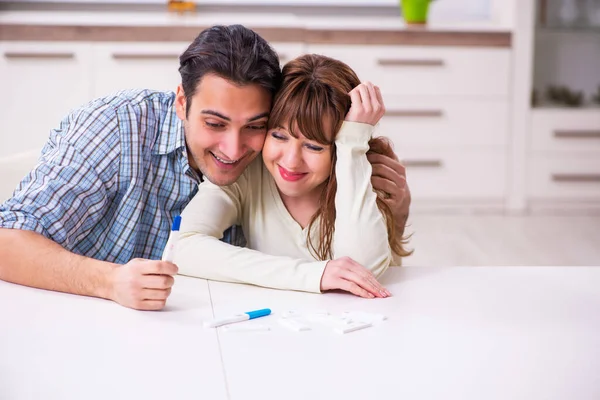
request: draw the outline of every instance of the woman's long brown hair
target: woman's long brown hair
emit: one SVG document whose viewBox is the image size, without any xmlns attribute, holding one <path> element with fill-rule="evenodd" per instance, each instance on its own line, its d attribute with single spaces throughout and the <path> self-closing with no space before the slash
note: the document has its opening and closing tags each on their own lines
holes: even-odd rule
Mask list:
<svg viewBox="0 0 600 400">
<path fill-rule="evenodd" d="M 308 226 L 308 232 L 312 231 L 313 225 L 320 217 L 319 242 L 315 245 L 308 234 L 308 247 L 318 260 L 326 260 L 332 257 L 331 249 L 336 215 L 335 200 L 337 185 L 335 170 L 336 159 L 335 136 L 340 129 L 346 115 L 351 106 L 350 91 L 361 83 L 353 70 L 343 62 L 321 55 L 307 54 L 288 62 L 283 69 L 284 80 L 281 88 L 275 97 L 274 105 L 269 118 L 269 128 L 288 126 L 289 133 L 297 138 L 296 128 L 308 139 L 326 145 L 332 145 L 332 159 L 330 176 L 322 193 L 318 211 L 314 214 Z M 412 253 L 404 249 L 406 238 L 396 238 L 396 229 L 391 208 L 383 199 L 385 193 L 377 192 L 377 204 L 385 219 L 388 233 L 388 241 L 393 252 L 400 256 L 406 256 Z M 388 138 L 378 137 L 369 140 L 370 152 L 393 156 L 394 152 Z"/>
</svg>

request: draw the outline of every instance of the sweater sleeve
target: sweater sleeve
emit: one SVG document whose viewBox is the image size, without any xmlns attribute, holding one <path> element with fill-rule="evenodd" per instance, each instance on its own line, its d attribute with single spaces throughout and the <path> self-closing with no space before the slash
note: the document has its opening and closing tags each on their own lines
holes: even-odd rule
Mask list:
<svg viewBox="0 0 600 400">
<path fill-rule="evenodd" d="M 376 203 L 377 196 L 371 184 L 372 167 L 367 158 L 366 154 L 369 148 L 368 143 L 371 137 L 374 127 L 367 124 L 345 121 L 336 139 L 337 162 L 336 167 L 337 189 L 335 200 L 336 212 L 335 229 L 333 243 L 333 258 L 347 256 L 372 271 L 376 276 L 380 276 L 391 264 L 393 260 L 393 254 L 388 242 L 386 222 Z"/>
<path fill-rule="evenodd" d="M 320 293 L 320 282 L 327 261 L 310 261 L 288 257 L 268 255 L 258 251 L 231 245 L 220 241 L 225 230 L 230 226 L 241 222 L 245 198 L 244 194 L 249 190 L 258 190 L 252 181 L 253 177 L 252 173 L 243 175 L 233 186 L 220 187 L 207 181 L 200 184 L 198 192 L 183 212 L 179 240 L 175 250 L 174 262 L 179 268 L 179 274 L 213 280 L 237 283 L 243 283 L 279 289 L 306 291 Z"/>
</svg>

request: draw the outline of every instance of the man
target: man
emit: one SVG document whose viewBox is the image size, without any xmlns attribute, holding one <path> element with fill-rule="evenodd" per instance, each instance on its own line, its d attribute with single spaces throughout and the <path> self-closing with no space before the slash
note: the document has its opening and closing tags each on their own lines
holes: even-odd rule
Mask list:
<svg viewBox="0 0 600 400">
<path fill-rule="evenodd" d="M 0 279 L 32 287 L 109 299 L 129 308 L 148 310 L 162 309 L 170 293 L 178 267 L 171 263 L 159 261 L 169 235 L 171 220 L 180 213 L 196 192 L 198 183 L 205 178 L 219 185 L 232 184 L 261 150 L 266 134 L 266 126 L 273 96 L 282 82 L 278 58 L 266 41 L 252 31 L 239 25 L 213 27 L 203 31 L 180 57 L 181 84 L 176 92 L 124 91 L 111 96 L 94 100 L 68 115 L 51 133 L 38 164 L 22 182 L 13 197 L 0 206 Z M 394 211 L 400 232 L 404 230 L 410 199 L 403 168 L 396 160 L 373 155 L 373 186 L 390 194 L 389 203 Z M 234 228 L 229 233 L 229 241 L 235 243 L 237 234 Z"/>
</svg>

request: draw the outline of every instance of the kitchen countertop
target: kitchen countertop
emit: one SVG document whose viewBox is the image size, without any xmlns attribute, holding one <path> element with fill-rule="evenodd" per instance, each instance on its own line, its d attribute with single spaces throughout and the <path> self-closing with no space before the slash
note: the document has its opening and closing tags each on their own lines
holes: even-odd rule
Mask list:
<svg viewBox="0 0 600 400">
<path fill-rule="evenodd" d="M 407 26 L 399 15 L 373 17 L 300 15 L 291 13 L 204 13 L 184 14 L 150 11 L 141 12 L 39 11 L 0 11 L 0 40 L 109 41 L 190 41 L 204 28 L 217 24 L 243 24 L 253 29 L 270 41 L 317 43 L 362 44 L 400 44 L 458 46 L 510 47 L 512 36 L 510 28 L 490 21 L 444 22 L 433 22 L 425 26 Z"/>
</svg>

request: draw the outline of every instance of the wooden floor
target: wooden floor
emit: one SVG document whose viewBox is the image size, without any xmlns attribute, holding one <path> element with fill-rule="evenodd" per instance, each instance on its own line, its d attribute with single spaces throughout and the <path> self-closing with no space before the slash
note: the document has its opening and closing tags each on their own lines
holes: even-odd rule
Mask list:
<svg viewBox="0 0 600 400">
<path fill-rule="evenodd" d="M 499 265 L 516 266 L 600 266 L 600 216 L 538 216 L 458 215 L 418 214 L 411 216 L 409 232 L 414 232 L 409 247 L 415 249 L 414 254 L 403 261 L 405 266 L 495 266 Z"/>
</svg>

